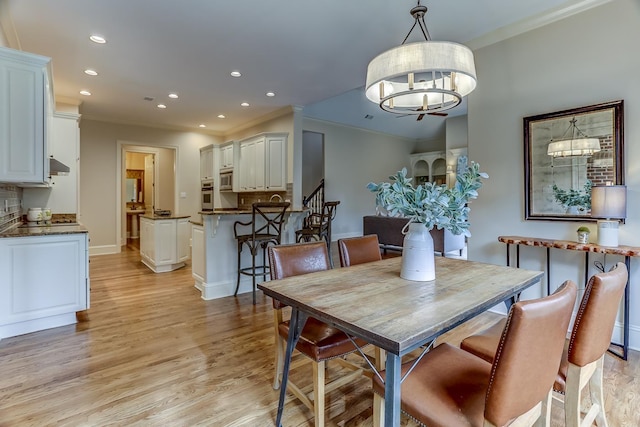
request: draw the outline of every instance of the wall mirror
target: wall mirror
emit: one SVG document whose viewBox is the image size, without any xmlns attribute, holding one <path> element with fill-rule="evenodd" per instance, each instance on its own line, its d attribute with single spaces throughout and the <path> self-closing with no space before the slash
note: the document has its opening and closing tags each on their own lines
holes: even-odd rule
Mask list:
<svg viewBox="0 0 640 427">
<path fill-rule="evenodd" d="M 533 116 L 524 118 L 525 204 L 525 220 L 536 220 L 590 221 L 590 186 L 610 184 L 624 185 L 623 114 L 623 100 L 600 104 Z"/>
</svg>

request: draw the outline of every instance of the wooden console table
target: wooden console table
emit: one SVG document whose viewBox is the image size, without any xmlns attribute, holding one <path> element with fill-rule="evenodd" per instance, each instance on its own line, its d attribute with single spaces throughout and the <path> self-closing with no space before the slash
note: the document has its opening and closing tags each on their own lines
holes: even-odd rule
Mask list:
<svg viewBox="0 0 640 427">
<path fill-rule="evenodd" d="M 640 257 L 640 247 L 623 246 L 613 247 L 607 247 L 594 244 L 584 244 L 572 241 L 539 238 L 518 236 L 499 236 L 498 241 L 506 244 L 507 252 L 506 258 L 507 266 L 511 266 L 510 251 L 510 245 L 516 245 L 516 267 L 520 266 L 520 245 L 529 246 L 542 247 L 546 248 L 546 270 L 547 294 L 551 294 L 550 283 L 550 251 L 552 248 L 576 251 L 581 251 L 585 253 L 585 280 L 589 280 L 589 254 L 594 253 L 616 255 L 624 257 L 629 276 L 625 290 L 624 298 L 623 331 L 623 344 L 613 343 L 612 344 L 622 348 L 622 354 L 615 352 L 609 351 L 627 361 L 629 342 L 629 315 L 630 293 L 630 257 Z"/>
</svg>

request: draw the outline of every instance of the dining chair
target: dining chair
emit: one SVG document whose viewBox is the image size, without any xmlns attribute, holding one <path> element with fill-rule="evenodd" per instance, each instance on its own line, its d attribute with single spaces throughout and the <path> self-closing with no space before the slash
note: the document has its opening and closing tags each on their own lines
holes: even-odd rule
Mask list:
<svg viewBox="0 0 640 427">
<path fill-rule="evenodd" d="M 368 262 L 378 261 L 382 259 L 377 235 L 372 234 L 365 236 L 341 239 L 338 240 L 338 247 L 341 268 Z"/>
<path fill-rule="evenodd" d="M 554 385 L 552 389 L 564 397 L 565 421 L 566 427 L 590 426 L 595 419 L 598 426 L 608 426 L 604 409 L 603 380 L 603 367 L 604 355 L 609 347 L 618 309 L 628 278 L 628 272 L 624 263 L 619 262 L 608 272 L 597 274 L 591 277 L 586 286 L 570 337 L 566 343 Z M 460 348 L 490 362 L 494 359 L 500 336 L 500 330 L 507 322 L 503 320 L 476 335 L 471 336 L 462 341 Z M 592 404 L 582 422 L 580 410 L 583 389 L 588 383 Z M 557 400 L 563 400 L 554 395 Z"/>
<path fill-rule="evenodd" d="M 565 338 L 578 288 L 573 281 L 566 281 L 554 295 L 539 299 L 519 302 L 512 305 L 493 364 L 449 344 L 441 344 L 423 355 L 417 362 L 410 361 L 402 365 L 401 410 L 424 425 L 446 427 L 469 426 L 525 426 L 540 425 L 548 421 L 552 386 L 562 353 Z M 373 420 L 379 423 L 383 413 L 381 396 L 385 391 L 383 371 L 380 377 L 373 377 L 374 403 L 379 409 L 373 411 L 379 415 Z"/>
<path fill-rule="evenodd" d="M 361 348 L 367 345 L 365 341 L 358 339 L 351 340 L 344 332 L 312 317 L 308 317 L 296 346 L 296 350 L 311 361 L 313 382 L 311 390 L 299 387 L 289 377 L 288 388 L 298 399 L 314 413 L 314 426 L 323 427 L 325 415 L 325 395 L 363 375 L 364 371 L 362 367 L 345 360 L 344 356 L 357 350 L 353 342 Z M 324 242 L 304 243 L 268 247 L 271 280 L 275 280 L 330 269 L 328 250 Z M 289 330 L 289 320 L 284 320 L 283 308 L 287 306 L 274 298 L 273 302 L 276 355 L 276 368 L 273 389 L 279 389 L 283 372 L 284 358 Z M 325 384 L 326 362 L 331 360 L 352 372 Z M 290 369 L 297 368 L 300 364 L 291 364 Z"/>
<path fill-rule="evenodd" d="M 323 201 L 321 213 L 312 213 L 303 220 L 303 227 L 295 232 L 296 238 L 296 242 L 309 242 L 313 239 L 318 241 L 323 240 L 325 241 L 328 249 L 328 253 L 331 261 L 331 228 L 332 222 L 337 213 L 337 207 L 340 203 L 340 201 L 329 201 L 324 203 Z"/>
<path fill-rule="evenodd" d="M 288 202 L 260 202 L 252 204 L 252 216 L 250 222 L 235 221 L 233 226 L 234 230 L 234 236 L 237 242 L 237 281 L 234 296 L 238 295 L 241 275 L 247 275 L 252 277 L 253 304 L 256 305 L 256 276 L 262 276 L 264 281 L 269 273 L 266 257 L 267 246 L 280 244 L 286 211 L 291 204 Z M 242 250 L 246 246 L 249 250 L 252 262 L 251 267 L 241 267 Z M 259 250 L 263 251 L 261 265 L 255 265 Z"/>
</svg>

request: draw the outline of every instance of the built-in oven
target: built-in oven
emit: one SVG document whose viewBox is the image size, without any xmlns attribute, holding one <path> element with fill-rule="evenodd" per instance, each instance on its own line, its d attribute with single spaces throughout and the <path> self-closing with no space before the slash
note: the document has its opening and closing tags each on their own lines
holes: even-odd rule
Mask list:
<svg viewBox="0 0 640 427">
<path fill-rule="evenodd" d="M 232 191 L 233 189 L 233 171 L 227 171 L 223 172 L 220 172 L 219 177 L 219 190 L 222 191 Z"/>
<path fill-rule="evenodd" d="M 213 211 L 214 207 L 214 184 L 213 180 L 203 180 L 201 183 L 201 211 Z"/>
</svg>

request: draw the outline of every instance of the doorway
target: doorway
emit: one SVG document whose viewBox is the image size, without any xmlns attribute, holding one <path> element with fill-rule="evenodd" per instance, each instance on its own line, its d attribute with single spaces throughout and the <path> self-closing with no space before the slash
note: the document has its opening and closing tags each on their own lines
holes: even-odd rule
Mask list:
<svg viewBox="0 0 640 427">
<path fill-rule="evenodd" d="M 146 146 L 122 141 L 118 141 L 119 148 L 118 173 L 117 189 L 118 188 L 117 224 L 119 248 L 127 244 L 128 239 L 135 240 L 139 235 L 139 215 L 146 212 L 152 212 L 159 209 L 168 210 L 174 213 L 177 205 L 176 194 L 176 181 L 177 147 Z"/>
<path fill-rule="evenodd" d="M 302 191 L 303 197 L 309 196 L 317 187 L 324 178 L 324 134 L 310 131 L 303 131 L 302 158 Z"/>
</svg>

